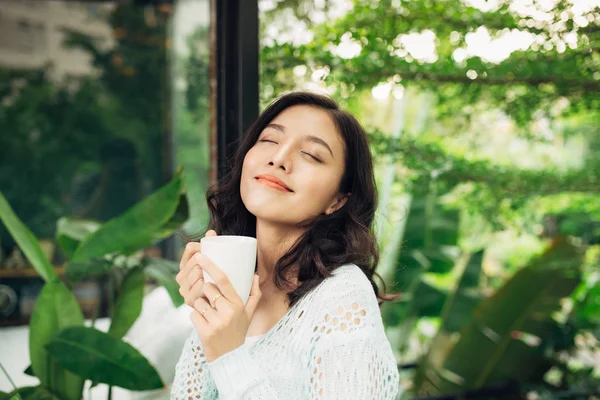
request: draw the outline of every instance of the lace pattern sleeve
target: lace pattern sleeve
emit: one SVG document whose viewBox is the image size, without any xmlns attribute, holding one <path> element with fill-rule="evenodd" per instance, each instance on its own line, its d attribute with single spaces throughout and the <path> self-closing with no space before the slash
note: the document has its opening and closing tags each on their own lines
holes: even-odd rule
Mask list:
<svg viewBox="0 0 600 400">
<path fill-rule="evenodd" d="M 200 341 L 195 330 L 193 330 L 185 343 L 179 362 L 177 363 L 175 377 L 171 392 L 171 400 L 215 400 L 219 398 L 217 389 L 210 374 Z"/>
<path fill-rule="evenodd" d="M 362 399 L 383 400 L 395 399 L 399 390 L 399 378 L 396 361 L 383 329 L 378 304 L 361 290 L 351 294 L 334 300 L 312 330 L 322 334 L 314 339 L 316 341 L 314 354 L 310 361 L 310 398 L 320 400 L 358 398 Z"/>
</svg>

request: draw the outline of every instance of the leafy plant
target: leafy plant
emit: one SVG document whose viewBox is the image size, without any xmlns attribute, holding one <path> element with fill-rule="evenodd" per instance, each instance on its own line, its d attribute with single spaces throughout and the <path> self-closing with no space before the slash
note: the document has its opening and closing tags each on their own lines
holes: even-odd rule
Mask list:
<svg viewBox="0 0 600 400">
<path fill-rule="evenodd" d="M 427 273 L 436 274 L 445 274 L 454 268 L 457 252 L 458 230 L 458 213 L 454 210 L 446 210 L 440 206 L 435 192 L 432 191 L 423 195 L 414 197 L 410 204 L 410 210 L 405 223 L 401 248 L 397 252 L 393 280 L 395 284 L 394 289 L 403 292 L 398 302 L 391 304 L 387 304 L 383 310 L 384 321 L 388 327 L 400 327 L 397 331 L 398 339 L 396 343 L 399 352 L 403 353 L 406 348 L 411 333 L 418 319 L 425 316 L 438 316 L 447 294 L 432 286 L 423 279 Z"/>
<path fill-rule="evenodd" d="M 41 380 L 38 388 L 21 388 L 8 395 L 29 398 L 56 398 L 64 400 L 76 400 L 81 398 L 85 380 L 133 390 L 149 390 L 163 387 L 163 383 L 153 366 L 133 347 L 121 339 L 133 324 L 141 312 L 146 277 L 154 278 L 166 287 L 175 305 L 180 306 L 184 301 L 177 291 L 174 275 L 178 268 L 171 261 L 135 255 L 138 251 L 155 242 L 172 234 L 187 218 L 187 200 L 184 192 L 182 175 L 179 171 L 170 182 L 122 214 L 103 224 L 75 219 L 64 218 L 58 221 L 57 242 L 71 258 L 64 270 L 68 283 L 63 282 L 49 261 L 43 254 L 37 239 L 18 218 L 2 194 L 0 192 L 0 217 L 30 262 L 45 282 L 37 301 L 30 322 L 30 344 L 31 372 Z M 117 288 L 109 333 L 84 327 L 84 318 L 76 299 L 68 284 L 84 278 L 95 277 L 108 274 Z"/>
<path fill-rule="evenodd" d="M 554 313 L 560 310 L 562 299 L 569 296 L 579 283 L 581 276 L 582 250 L 564 239 L 555 243 L 541 256 L 519 271 L 494 294 L 480 302 L 469 315 L 468 320 L 458 325 L 451 320 L 464 310 L 454 309 L 456 298 L 465 287 L 466 282 L 474 269 L 467 268 L 455 293 L 447 302 L 449 312 L 442 315 L 442 326 L 429 349 L 429 353 L 421 362 L 414 381 L 415 391 L 421 394 L 442 394 L 462 392 L 489 386 L 506 385 L 515 382 L 525 383 L 539 380 L 551 365 L 546 353 L 548 347 L 545 338 L 558 324 L 552 318 Z"/>
</svg>

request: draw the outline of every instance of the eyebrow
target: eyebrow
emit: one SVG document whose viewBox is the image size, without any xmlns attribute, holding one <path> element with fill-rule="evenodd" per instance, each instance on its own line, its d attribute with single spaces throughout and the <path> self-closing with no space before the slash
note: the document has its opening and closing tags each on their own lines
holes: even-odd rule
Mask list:
<svg viewBox="0 0 600 400">
<path fill-rule="evenodd" d="M 314 143 L 319 144 L 323 146 L 328 150 L 332 157 L 333 158 L 335 159 L 331 147 L 322 139 L 316 136 L 312 135 L 307 135 L 305 136 L 306 140 L 310 141 Z M 285 127 L 279 124 L 274 123 L 270 123 L 267 127 L 268 128 L 272 128 L 279 131 L 283 133 L 286 133 Z"/>
</svg>

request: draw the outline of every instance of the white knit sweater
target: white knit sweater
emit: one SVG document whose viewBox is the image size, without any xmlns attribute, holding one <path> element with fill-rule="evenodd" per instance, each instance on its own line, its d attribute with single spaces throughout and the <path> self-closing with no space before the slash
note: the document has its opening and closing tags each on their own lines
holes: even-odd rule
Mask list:
<svg viewBox="0 0 600 400">
<path fill-rule="evenodd" d="M 385 335 L 377 300 L 371 285 L 362 271 L 355 265 L 345 265 L 335 270 L 333 274 L 295 304 L 276 325 L 254 343 L 247 343 L 209 363 L 205 359 L 200 341 L 195 330 L 188 338 L 177 366 L 171 394 L 172 399 L 194 400 L 198 399 L 245 400 L 339 399 L 382 400 L 395 399 L 399 389 L 399 380 L 396 362 L 390 345 Z"/>
</svg>

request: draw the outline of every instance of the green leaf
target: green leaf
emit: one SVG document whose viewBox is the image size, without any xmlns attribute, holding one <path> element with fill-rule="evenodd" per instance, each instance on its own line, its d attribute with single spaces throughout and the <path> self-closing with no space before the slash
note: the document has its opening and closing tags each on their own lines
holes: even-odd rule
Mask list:
<svg viewBox="0 0 600 400">
<path fill-rule="evenodd" d="M 51 361 L 45 348 L 46 344 L 52 340 L 56 333 L 67 327 L 83 325 L 84 318 L 74 295 L 61 281 L 53 281 L 45 284 L 35 304 L 30 323 L 30 329 L 29 346 L 32 369 L 43 385 L 66 400 L 76 400 L 80 399 L 84 383 L 82 379 L 65 370 Z"/>
<path fill-rule="evenodd" d="M 176 282 L 175 277 L 179 270 L 179 265 L 176 263 L 168 260 L 155 258 L 148 258 L 144 260 L 144 271 L 147 277 L 154 279 L 167 290 L 175 307 L 178 307 L 184 303 L 184 299 L 179 292 L 179 284 Z"/>
<path fill-rule="evenodd" d="M 35 377 L 35 375 L 34 373 L 31 365 L 29 365 L 23 372 L 24 374 Z"/>
<path fill-rule="evenodd" d="M 441 330 L 448 332 L 457 332 L 468 322 L 472 311 L 484 297 L 480 291 L 474 290 L 478 286 L 481 274 L 484 251 L 482 250 L 471 255 L 459 280 L 456 288 L 447 299 L 441 316 L 442 320 Z"/>
<path fill-rule="evenodd" d="M 121 338 L 126 334 L 142 311 L 142 307 L 144 292 L 145 277 L 142 268 L 135 268 L 129 272 L 123 281 L 120 288 L 111 323 L 108 334 L 115 338 Z"/>
<path fill-rule="evenodd" d="M 80 243 L 91 234 L 99 229 L 101 225 L 100 222 L 72 217 L 61 217 L 57 222 L 57 226 L 56 239 L 57 243 L 68 259 L 72 257 Z"/>
<path fill-rule="evenodd" d="M 475 288 L 479 286 L 481 275 L 484 252 L 485 251 L 481 250 L 470 256 L 468 261 L 466 265 L 458 285 L 457 290 L 463 290 L 471 288 Z"/>
<path fill-rule="evenodd" d="M 11 400 L 18 397 L 15 396 L 19 396 L 18 398 L 24 399 L 28 399 L 30 395 L 34 393 L 39 387 L 40 386 L 25 386 L 27 387 L 22 387 L 18 388 L 7 394 L 2 394 L 2 396 L 0 396 L 0 399 L 5 400 Z"/>
<path fill-rule="evenodd" d="M 396 289 L 411 291 L 415 286 L 424 272 L 441 273 L 446 273 L 453 268 L 458 239 L 459 215 L 455 210 L 447 210 L 438 202 L 434 190 L 422 197 L 414 197 L 411 203 L 405 229 L 402 248 L 399 254 L 397 271 L 394 279 L 398 283 Z"/>
<path fill-rule="evenodd" d="M 82 377 L 93 381 L 132 390 L 151 390 L 163 388 L 162 380 L 155 369 L 149 363 L 146 358 L 130 345 L 105 333 L 92 328 L 80 327 L 73 327 L 61 331 L 47 347 L 48 351 L 57 363 Z"/>
<path fill-rule="evenodd" d="M 110 220 L 93 233 L 88 236 L 78 248 L 73 256 L 72 261 L 81 261 L 103 256 L 107 254 L 116 252 L 128 255 L 153 243 L 157 238 L 158 233 L 168 224 L 178 207 L 181 199 L 182 183 L 181 174 L 177 174 L 170 182 L 122 214 Z"/>
<path fill-rule="evenodd" d="M 37 387 L 33 392 L 27 395 L 28 396 L 23 395 L 24 400 L 63 400 L 58 397 L 45 388 L 41 387 Z"/>
<path fill-rule="evenodd" d="M 419 363 L 416 373 L 416 377 L 417 381 L 422 380 L 431 364 L 436 362 L 440 357 L 444 357 L 452 346 L 454 338 L 453 333 L 459 331 L 470 322 L 472 312 L 484 296 L 480 291 L 472 290 L 478 287 L 480 276 L 484 251 L 479 251 L 471 256 L 466 264 L 462 274 L 453 292 L 449 294 L 445 300 L 441 313 L 441 325 L 439 330 L 430 345 L 428 351 Z"/>
<path fill-rule="evenodd" d="M 552 314 L 559 309 L 561 300 L 570 294 L 580 281 L 582 256 L 580 249 L 562 240 L 554 244 L 542 255 L 520 270 L 493 295 L 481 301 L 472 313 L 469 321 L 460 332 L 452 335 L 444 334 L 431 346 L 430 353 L 436 355 L 425 359 L 415 377 L 416 394 L 435 395 L 478 389 L 487 385 L 501 385 L 509 381 L 527 382 L 548 368 L 543 346 L 541 342 L 553 325 Z"/>
<path fill-rule="evenodd" d="M 161 231 L 157 235 L 158 238 L 162 238 L 167 237 L 182 226 L 189 218 L 190 211 L 186 193 L 181 193 L 180 197 L 175 211 L 167 222 L 162 226 Z"/>
<path fill-rule="evenodd" d="M 439 316 L 447 294 L 421 280 L 424 273 L 447 273 L 454 267 L 457 250 L 458 232 L 458 213 L 453 210 L 446 210 L 439 203 L 433 190 L 427 189 L 427 195 L 413 196 L 408 214 L 402 242 L 403 244 L 397 259 L 397 266 L 394 277 L 395 286 L 392 290 L 404 292 L 402 301 L 393 303 L 382 310 L 383 316 L 386 326 L 392 327 L 403 324 L 402 335 L 410 335 L 410 327 L 414 327 L 414 317 L 431 316 Z M 396 341 L 406 346 L 408 337 Z"/>
<path fill-rule="evenodd" d="M 443 291 L 435 287 L 424 281 L 420 281 L 412 294 L 413 298 L 409 305 L 410 308 L 408 312 L 411 316 L 420 317 L 432 317 L 440 315 L 445 301 L 446 301 L 447 294 Z"/>
<path fill-rule="evenodd" d="M 77 282 L 85 278 L 95 277 L 103 275 L 109 271 L 113 267 L 113 263 L 110 261 L 102 258 L 90 259 L 91 260 L 68 262 L 65 268 L 65 277 L 71 282 Z"/>
<path fill-rule="evenodd" d="M 58 275 L 52 265 L 43 252 L 37 240 L 30 230 L 24 225 L 16 215 L 4 196 L 0 191 L 0 218 L 3 222 L 23 253 L 41 277 L 47 282 L 58 279 Z"/>
</svg>

